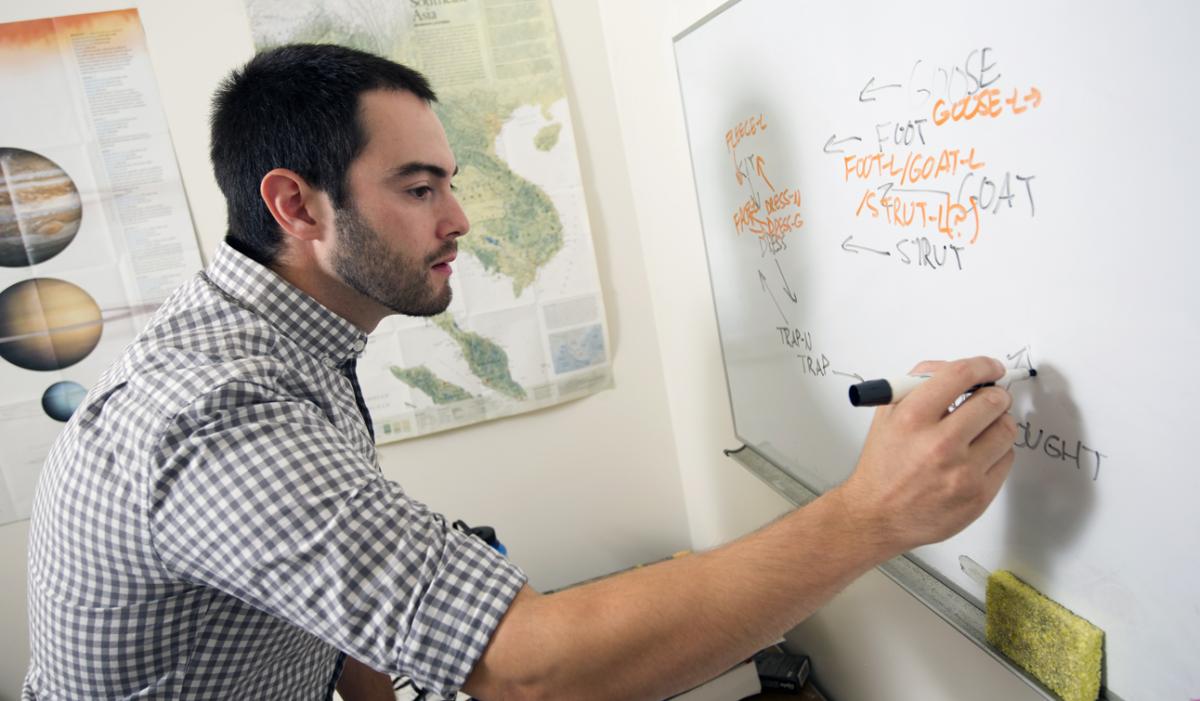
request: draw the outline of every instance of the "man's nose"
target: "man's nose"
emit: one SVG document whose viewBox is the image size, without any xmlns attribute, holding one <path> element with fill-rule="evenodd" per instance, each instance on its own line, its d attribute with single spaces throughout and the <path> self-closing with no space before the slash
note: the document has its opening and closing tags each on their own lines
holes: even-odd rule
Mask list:
<svg viewBox="0 0 1200 701">
<path fill-rule="evenodd" d="M 470 228 L 470 221 L 457 197 L 451 194 L 447 202 L 447 211 L 444 218 L 442 237 L 456 237 L 466 235 Z"/>
</svg>

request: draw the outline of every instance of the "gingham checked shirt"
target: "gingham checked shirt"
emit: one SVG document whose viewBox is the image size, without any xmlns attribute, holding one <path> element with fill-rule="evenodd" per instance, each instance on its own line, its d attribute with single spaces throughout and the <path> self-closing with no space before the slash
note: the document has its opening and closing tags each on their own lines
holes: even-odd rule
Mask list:
<svg viewBox="0 0 1200 701">
<path fill-rule="evenodd" d="M 29 610 L 32 656 L 23 691 L 24 699 L 329 699 L 346 653 L 378 669 L 409 675 L 426 689 L 451 698 L 479 658 L 499 620 L 525 580 L 524 574 L 479 539 L 461 534 L 380 474 L 371 437 L 357 402 L 353 365 L 367 338 L 353 325 L 224 243 L 210 266 L 173 294 L 138 338 L 88 394 L 51 451 L 36 493 L 30 535 Z"/>
</svg>

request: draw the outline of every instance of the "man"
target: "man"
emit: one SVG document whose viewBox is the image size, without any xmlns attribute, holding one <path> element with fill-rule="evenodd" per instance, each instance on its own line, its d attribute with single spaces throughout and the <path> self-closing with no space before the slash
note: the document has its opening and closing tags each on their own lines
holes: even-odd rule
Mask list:
<svg viewBox="0 0 1200 701">
<path fill-rule="evenodd" d="M 435 96 L 421 75 L 389 61 L 338 46 L 294 45 L 260 54 L 225 82 L 214 101 L 212 159 L 229 207 L 229 234 L 208 269 L 178 291 L 82 403 L 49 457 L 34 504 L 29 577 L 32 657 L 24 698 L 328 698 L 335 685 L 348 699 L 391 698 L 389 674 L 404 674 L 443 697 L 460 688 L 482 699 L 656 699 L 683 690 L 719 673 L 783 634 L 865 570 L 912 547 L 949 537 L 981 514 L 1011 469 L 1015 428 L 1005 390 L 983 389 L 949 415 L 945 409 L 968 387 L 1000 377 L 1000 363 L 984 358 L 923 366 L 938 374 L 898 405 L 880 409 L 852 478 L 809 505 L 730 545 L 544 597 L 527 586 L 523 573 L 480 541 L 459 533 L 380 475 L 354 363 L 372 329 L 388 314 L 432 315 L 447 308 L 456 241 L 470 226 L 450 187 L 457 163 L 431 104 Z"/>
</svg>

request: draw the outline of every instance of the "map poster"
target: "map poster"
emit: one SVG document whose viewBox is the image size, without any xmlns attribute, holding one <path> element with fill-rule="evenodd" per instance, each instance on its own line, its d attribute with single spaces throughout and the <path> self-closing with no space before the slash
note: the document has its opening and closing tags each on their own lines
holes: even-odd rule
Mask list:
<svg viewBox="0 0 1200 701">
<path fill-rule="evenodd" d="M 0 387 L 0 441 L 0 524 L 29 517 L 34 487 L 50 446 L 89 388 L 132 339 L 167 295 L 200 268 L 200 255 L 136 9 L 0 24 L 0 91 L 6 108 L 0 111 Z"/>
<path fill-rule="evenodd" d="M 381 444 L 541 408 L 612 387 L 611 352 L 554 24 L 547 0 L 246 0 L 256 45 L 261 49 L 293 42 L 337 43 L 383 55 L 420 70 L 429 78 L 440 99 L 434 108 L 445 127 L 460 170 L 454 181 L 473 228 L 462 240 L 454 281 L 454 301 L 446 313 L 429 319 L 390 317 L 373 333 L 357 369 Z"/>
</svg>

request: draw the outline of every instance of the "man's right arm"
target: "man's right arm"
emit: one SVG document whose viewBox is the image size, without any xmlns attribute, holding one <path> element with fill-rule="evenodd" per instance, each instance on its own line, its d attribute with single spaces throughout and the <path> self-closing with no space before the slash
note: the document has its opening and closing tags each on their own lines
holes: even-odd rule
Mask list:
<svg viewBox="0 0 1200 701">
<path fill-rule="evenodd" d="M 543 597 L 526 586 L 512 603 L 464 688 L 472 695 L 492 701 L 547 698 L 596 699 L 660 699 L 704 682 L 779 638 L 868 569 L 914 547 L 948 538 L 979 516 L 995 496 L 1011 468 L 1016 425 L 1007 412 L 1012 398 L 999 387 L 980 391 L 951 414 L 945 409 L 970 386 L 996 379 L 1004 370 L 994 359 L 978 358 L 939 366 L 937 375 L 898 405 L 879 408 L 857 468 L 849 480 L 808 505 L 739 540 L 712 551 L 655 565 Z"/>
</svg>

